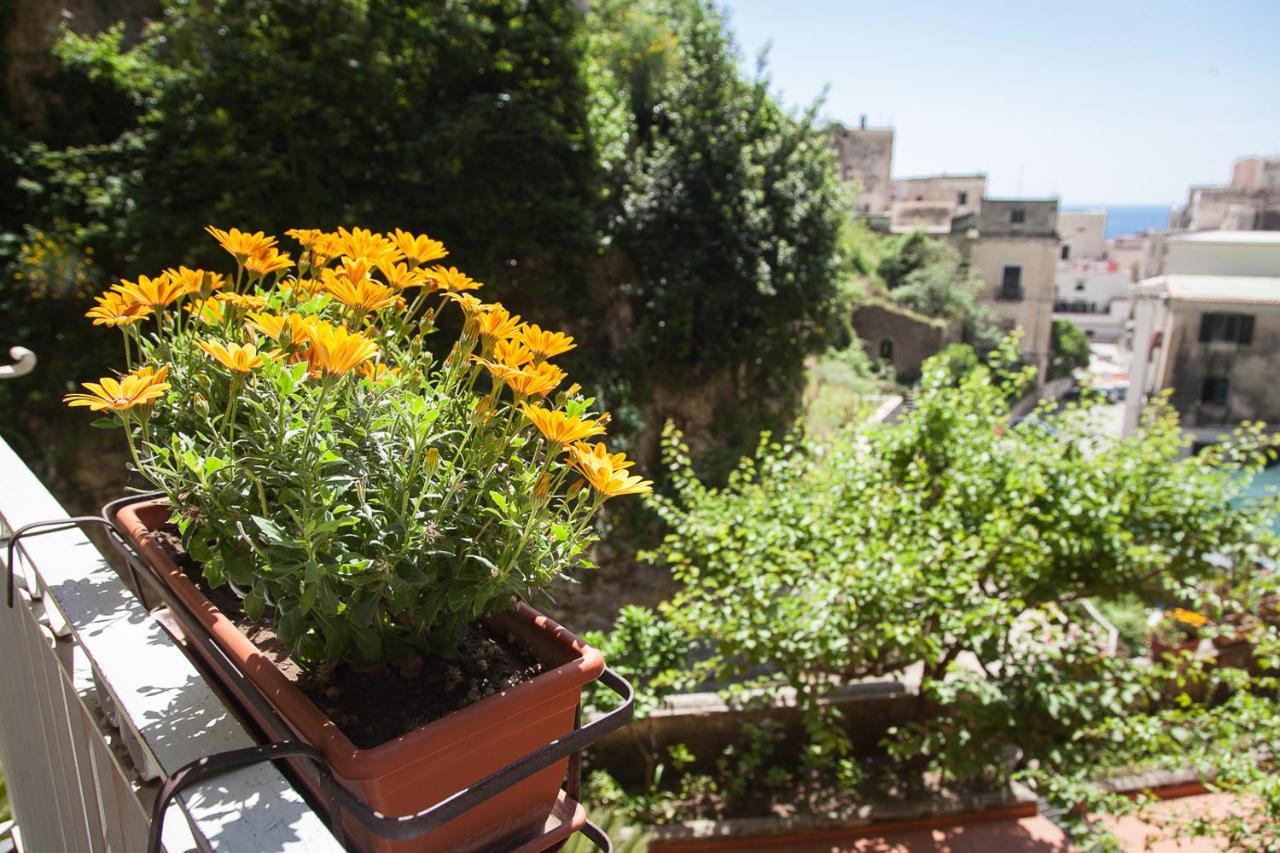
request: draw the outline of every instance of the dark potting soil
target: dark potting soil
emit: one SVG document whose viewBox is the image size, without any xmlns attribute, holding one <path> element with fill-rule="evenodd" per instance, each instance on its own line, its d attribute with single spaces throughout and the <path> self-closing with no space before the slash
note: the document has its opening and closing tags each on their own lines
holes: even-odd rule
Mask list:
<svg viewBox="0 0 1280 853">
<path fill-rule="evenodd" d="M 362 666 L 345 661 L 323 664 L 312 669 L 303 669 L 271 628 L 269 611 L 258 623 L 246 617 L 239 597 L 228 585 L 213 589 L 204 578 L 201 566 L 187 554 L 175 529 L 167 528 L 153 534 L 182 570 L 224 615 L 327 715 L 356 746 L 363 749 L 375 747 L 491 695 L 523 683 L 544 671 L 544 665 L 507 634 L 497 632 L 479 621 L 470 625 L 454 657 L 426 653 L 397 664 Z"/>
</svg>

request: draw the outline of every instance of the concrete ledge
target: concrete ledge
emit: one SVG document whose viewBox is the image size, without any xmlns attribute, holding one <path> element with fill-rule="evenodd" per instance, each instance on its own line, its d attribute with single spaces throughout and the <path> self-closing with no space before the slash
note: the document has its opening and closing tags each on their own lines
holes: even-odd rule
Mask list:
<svg viewBox="0 0 1280 853">
<path fill-rule="evenodd" d="M 740 741 L 744 724 L 768 721 L 777 726 L 778 750 L 799 749 L 804 738 L 803 720 L 794 689 L 781 687 L 771 694 L 761 691 L 750 691 L 742 704 L 728 702 L 716 691 L 671 696 L 645 719 L 632 722 L 611 733 L 590 748 L 592 766 L 603 767 L 623 785 L 642 783 L 646 758 L 661 761 L 670 747 L 685 744 L 696 757 L 692 770 L 710 771 L 726 747 Z M 889 727 L 910 721 L 918 705 L 921 667 L 915 664 L 897 677 L 871 678 L 837 688 L 822 701 L 838 710 L 843 718 L 843 727 L 859 753 L 873 753 Z"/>
</svg>

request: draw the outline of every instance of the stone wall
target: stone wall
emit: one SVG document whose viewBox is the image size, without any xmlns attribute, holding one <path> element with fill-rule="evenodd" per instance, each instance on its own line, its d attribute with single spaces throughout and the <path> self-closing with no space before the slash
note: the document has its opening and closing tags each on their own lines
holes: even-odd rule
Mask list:
<svg viewBox="0 0 1280 853">
<path fill-rule="evenodd" d="M 889 210 L 891 195 L 891 167 L 894 131 L 890 128 L 866 128 L 848 129 L 838 124 L 832 126 L 829 131 L 837 157 L 837 173 L 843 183 L 857 186 L 855 210 L 861 213 L 883 213 Z"/>
<path fill-rule="evenodd" d="M 1058 202 L 1053 200 L 1009 199 L 989 199 L 984 199 L 977 215 L 977 227 L 982 236 L 1021 236 L 1052 237 L 1056 242 L 1058 234 Z"/>
<path fill-rule="evenodd" d="M 943 321 L 926 318 L 888 302 L 873 302 L 857 307 L 852 318 L 853 327 L 869 357 L 875 362 L 886 362 L 892 366 L 897 380 L 908 384 L 919 377 L 923 361 L 959 339 L 958 332 Z"/>
</svg>

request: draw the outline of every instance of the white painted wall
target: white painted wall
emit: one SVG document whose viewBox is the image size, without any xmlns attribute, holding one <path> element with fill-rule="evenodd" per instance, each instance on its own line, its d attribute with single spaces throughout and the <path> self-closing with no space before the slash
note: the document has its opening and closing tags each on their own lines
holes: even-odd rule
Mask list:
<svg viewBox="0 0 1280 853">
<path fill-rule="evenodd" d="M 1252 239 L 1235 239 L 1228 235 L 1200 234 L 1171 237 L 1167 240 L 1161 273 L 1166 275 L 1173 274 L 1242 276 L 1280 276 L 1280 232 L 1242 232 Z M 1274 236 L 1273 240 L 1267 241 L 1262 235 Z"/>
</svg>

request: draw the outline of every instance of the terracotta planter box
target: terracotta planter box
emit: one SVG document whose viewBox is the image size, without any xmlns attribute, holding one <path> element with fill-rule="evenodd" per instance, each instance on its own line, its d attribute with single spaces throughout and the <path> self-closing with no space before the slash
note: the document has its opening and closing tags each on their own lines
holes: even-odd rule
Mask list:
<svg viewBox="0 0 1280 853">
<path fill-rule="evenodd" d="M 564 628 L 524 604 L 491 620 L 493 627 L 509 632 L 547 667 L 541 675 L 375 747 L 359 749 L 195 586 L 150 534 L 168 521 L 170 510 L 167 501 L 150 501 L 125 505 L 116 516 L 120 529 L 163 582 L 294 732 L 296 736 L 322 752 L 339 781 L 375 810 L 387 816 L 408 816 L 432 806 L 520 758 L 573 731 L 582 687 L 598 678 L 604 670 L 603 656 Z M 408 841 L 390 841 L 376 835 L 347 815 L 343 827 L 358 849 L 382 853 L 499 848 L 543 849 L 569 836 L 586 821 L 581 808 L 560 794 L 567 758 L 523 780 L 430 833 Z M 272 727 L 232 683 L 222 685 L 269 732 Z M 198 642 L 192 645 L 203 656 L 210 656 Z M 219 669 L 213 661 L 206 661 L 215 675 Z M 310 785 L 310 775 L 298 774 Z"/>
</svg>

